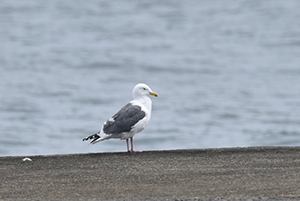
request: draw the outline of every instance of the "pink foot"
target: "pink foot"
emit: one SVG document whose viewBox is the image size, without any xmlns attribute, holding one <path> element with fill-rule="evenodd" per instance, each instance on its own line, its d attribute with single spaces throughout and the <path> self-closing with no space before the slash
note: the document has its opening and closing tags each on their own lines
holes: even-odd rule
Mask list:
<svg viewBox="0 0 300 201">
<path fill-rule="evenodd" d="M 140 153 L 144 151 L 134 150 L 128 150 L 129 153 Z"/>
</svg>

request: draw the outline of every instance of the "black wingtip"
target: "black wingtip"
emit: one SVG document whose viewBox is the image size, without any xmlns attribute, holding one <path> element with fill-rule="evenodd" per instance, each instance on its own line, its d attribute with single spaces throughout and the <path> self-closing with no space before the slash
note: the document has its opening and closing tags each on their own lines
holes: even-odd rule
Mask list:
<svg viewBox="0 0 300 201">
<path fill-rule="evenodd" d="M 92 140 L 92 142 L 91 143 L 100 138 L 99 134 L 98 136 L 99 133 L 100 132 L 96 133 L 85 138 L 84 137 L 82 141 Z"/>
</svg>

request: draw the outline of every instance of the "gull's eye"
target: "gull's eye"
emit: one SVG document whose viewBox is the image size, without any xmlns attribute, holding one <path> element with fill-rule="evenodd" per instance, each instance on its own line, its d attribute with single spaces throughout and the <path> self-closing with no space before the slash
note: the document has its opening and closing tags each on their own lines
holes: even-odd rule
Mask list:
<svg viewBox="0 0 300 201">
<path fill-rule="evenodd" d="M 146 90 L 145 86 L 143 89 L 144 90 Z"/>
</svg>

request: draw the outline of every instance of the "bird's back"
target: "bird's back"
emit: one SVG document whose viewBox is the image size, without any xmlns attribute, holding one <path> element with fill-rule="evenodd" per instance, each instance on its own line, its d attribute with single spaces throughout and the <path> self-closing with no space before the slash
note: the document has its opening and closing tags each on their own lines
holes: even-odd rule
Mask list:
<svg viewBox="0 0 300 201">
<path fill-rule="evenodd" d="M 130 131 L 135 124 L 136 124 L 146 116 L 146 114 L 144 110 L 143 112 L 141 107 L 137 105 L 132 105 L 132 103 L 129 103 L 126 105 L 118 112 L 104 123 L 103 128 L 103 132 L 107 135 L 115 135 Z"/>
</svg>

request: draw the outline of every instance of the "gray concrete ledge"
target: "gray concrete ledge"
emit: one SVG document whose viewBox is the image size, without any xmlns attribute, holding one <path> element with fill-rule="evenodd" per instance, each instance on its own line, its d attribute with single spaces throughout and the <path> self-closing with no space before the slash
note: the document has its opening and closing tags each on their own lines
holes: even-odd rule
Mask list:
<svg viewBox="0 0 300 201">
<path fill-rule="evenodd" d="M 190 150 L 148 151 L 141 153 L 98 153 L 63 155 L 35 156 L 28 156 L 33 161 L 22 161 L 23 157 L 0 157 L 0 176 L 1 180 L 0 195 L 0 200 L 177 200 L 259 200 L 300 200 L 300 147 L 252 147 L 247 148 L 202 149 Z"/>
</svg>

